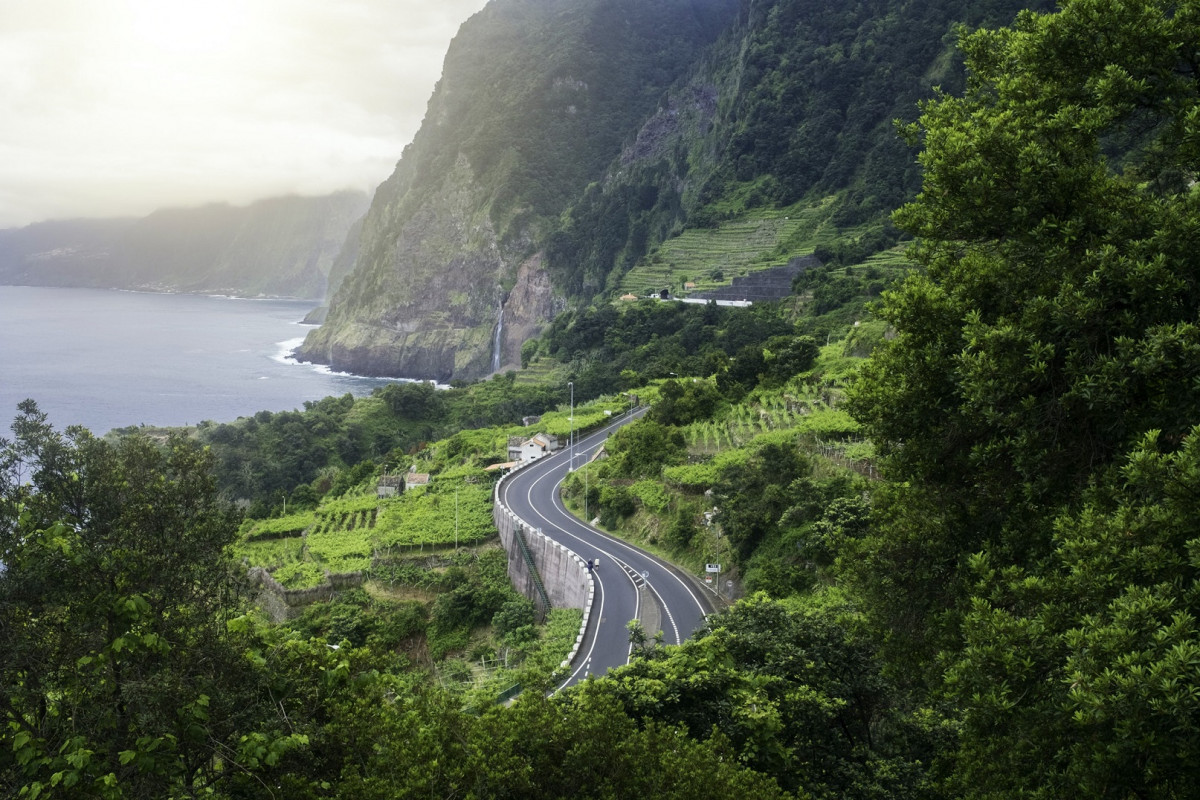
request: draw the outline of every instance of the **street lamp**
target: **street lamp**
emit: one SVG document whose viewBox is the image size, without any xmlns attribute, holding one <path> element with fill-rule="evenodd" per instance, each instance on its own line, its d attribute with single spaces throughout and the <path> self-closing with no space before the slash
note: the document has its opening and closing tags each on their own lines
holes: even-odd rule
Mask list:
<svg viewBox="0 0 1200 800">
<path fill-rule="evenodd" d="M 569 381 L 568 386 L 570 390 L 570 404 L 569 427 L 569 439 L 570 455 L 569 472 L 573 471 L 574 453 L 573 418 L 573 381 Z"/>
</svg>

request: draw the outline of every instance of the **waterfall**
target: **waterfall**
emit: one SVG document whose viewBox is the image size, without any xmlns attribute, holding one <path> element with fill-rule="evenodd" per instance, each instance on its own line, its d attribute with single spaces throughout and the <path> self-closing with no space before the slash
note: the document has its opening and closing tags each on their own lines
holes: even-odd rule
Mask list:
<svg viewBox="0 0 1200 800">
<path fill-rule="evenodd" d="M 491 369 L 493 373 L 498 372 L 501 366 L 502 330 L 503 332 L 503 307 L 501 303 L 499 307 L 498 321 L 496 326 L 494 338 Z"/>
</svg>

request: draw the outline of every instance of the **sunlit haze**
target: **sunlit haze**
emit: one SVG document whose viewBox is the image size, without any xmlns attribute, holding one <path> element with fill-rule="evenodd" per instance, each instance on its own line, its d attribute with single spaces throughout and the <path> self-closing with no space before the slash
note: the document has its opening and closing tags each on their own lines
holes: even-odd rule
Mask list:
<svg viewBox="0 0 1200 800">
<path fill-rule="evenodd" d="M 161 207 L 220 201 L 239 203 L 287 193 L 320 194 L 345 188 L 370 189 L 386 177 L 419 126 L 449 43 L 461 23 L 483 6 L 486 0 L 363 0 L 356 2 L 301 0 L 0 0 L 0 229 L 51 218 L 141 215 Z"/>
</svg>

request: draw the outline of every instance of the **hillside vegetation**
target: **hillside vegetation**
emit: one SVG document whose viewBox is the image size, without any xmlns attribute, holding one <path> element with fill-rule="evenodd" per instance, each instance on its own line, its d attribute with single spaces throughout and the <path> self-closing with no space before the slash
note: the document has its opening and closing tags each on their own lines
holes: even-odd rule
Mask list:
<svg viewBox="0 0 1200 800">
<path fill-rule="evenodd" d="M 801 0 L 638 3 L 622 0 L 552 3 L 497 0 L 465 24 L 454 42 L 421 130 L 377 194 L 357 242 L 357 264 L 332 297 L 328 322 L 303 345 L 304 357 L 357 373 L 429 379 L 477 379 L 520 362 L 521 348 L 563 310 L 631 293 L 726 285 L 735 277 L 825 250 L 857 248 L 859 260 L 895 246 L 899 235 L 887 222 L 889 212 L 915 194 L 920 180 L 914 152 L 894 131 L 894 120 L 915 120 L 918 101 L 963 86 L 964 77 L 953 47 L 955 25 L 1008 22 L 1022 5 L 1020 1 L 833 4 Z"/>
<path fill-rule="evenodd" d="M 854 239 L 813 242 L 824 263 L 800 274 L 787 301 L 744 309 L 655 301 L 599 302 L 569 310 L 520 353 L 534 369 L 440 392 L 424 384 L 397 384 L 364 399 L 331 398 L 296 412 L 172 432 L 155 442 L 142 431 L 101 442 L 80 428 L 59 433 L 27 402 L 0 452 L 0 698 L 0 784 L 28 797 L 450 797 L 1011 798 L 1191 798 L 1200 784 L 1200 551 L 1195 524 L 1200 486 L 1200 282 L 1196 259 L 1200 212 L 1200 5 L 1194 2 L 1068 0 L 1054 13 L 1022 13 L 1012 26 L 962 35 L 967 84 L 924 104 L 904 135 L 920 153 L 921 191 L 892 217 L 916 268 L 908 268 L 870 220 Z M 606 529 L 661 553 L 701 576 L 704 563 L 722 564 L 713 592 L 733 602 L 680 647 L 653 646 L 655 632 L 634 630 L 630 664 L 553 696 L 546 695 L 575 618 L 554 617 L 541 629 L 502 577 L 503 557 L 486 531 L 487 485 L 523 415 L 542 414 L 539 428 L 563 433 L 566 384 L 572 381 L 578 424 L 638 399 L 650 410 L 608 438 L 603 457 L 574 472 L 564 486 L 567 502 Z M 252 562 L 301 587 L 328 566 L 362 573 L 363 583 L 279 626 L 250 608 L 245 573 Z M 432 482 L 383 501 L 371 494 L 380 477 L 416 469 Z M 749 3 L 740 18 L 782 22 L 785 4 Z M 472 543 L 451 542 L 450 496 Z"/>
</svg>

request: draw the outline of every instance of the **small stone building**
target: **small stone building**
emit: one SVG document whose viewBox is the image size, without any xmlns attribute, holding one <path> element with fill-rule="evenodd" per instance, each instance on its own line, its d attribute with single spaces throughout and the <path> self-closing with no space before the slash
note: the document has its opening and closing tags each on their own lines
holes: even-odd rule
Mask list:
<svg viewBox="0 0 1200 800">
<path fill-rule="evenodd" d="M 381 499 L 394 496 L 404 489 L 404 477 L 397 475 L 384 475 L 379 480 L 377 484 L 377 497 Z"/>
</svg>

